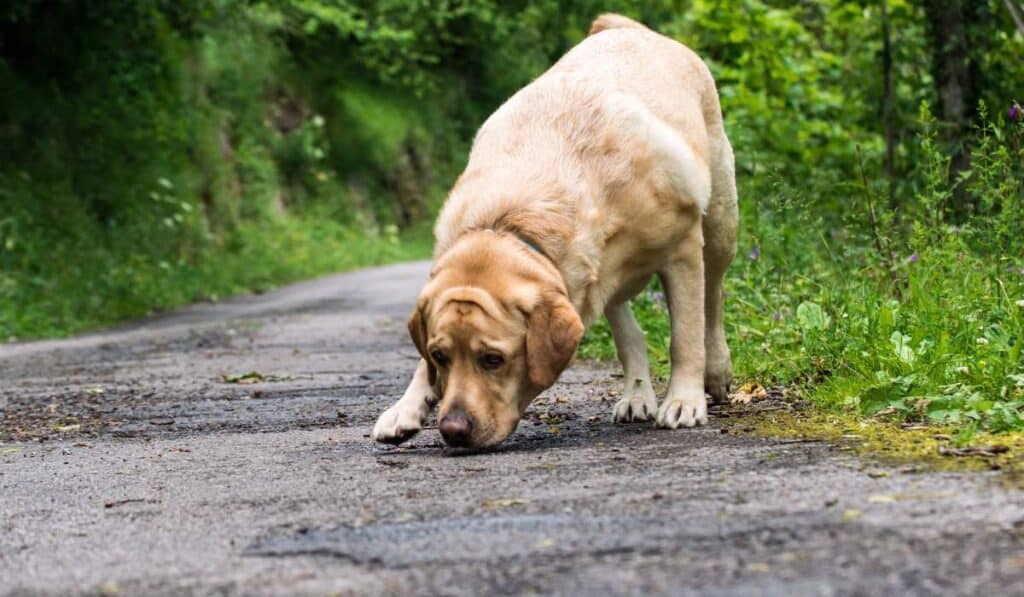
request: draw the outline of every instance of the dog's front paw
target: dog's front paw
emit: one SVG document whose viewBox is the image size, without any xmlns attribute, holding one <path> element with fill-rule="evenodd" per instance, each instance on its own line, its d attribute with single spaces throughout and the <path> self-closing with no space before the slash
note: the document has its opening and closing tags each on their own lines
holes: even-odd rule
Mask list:
<svg viewBox="0 0 1024 597">
<path fill-rule="evenodd" d="M 378 442 L 390 444 L 399 444 L 411 438 L 422 429 L 422 419 L 420 413 L 412 409 L 404 408 L 400 405 L 396 404 L 380 415 L 371 432 L 372 439 Z"/>
<path fill-rule="evenodd" d="M 657 426 L 664 428 L 675 429 L 681 427 L 692 427 L 696 425 L 703 425 L 707 423 L 707 403 L 702 391 L 689 396 L 679 397 L 667 396 L 658 410 L 657 419 Z"/>
<path fill-rule="evenodd" d="M 620 400 L 614 405 L 612 416 L 613 422 L 618 423 L 647 421 L 655 418 L 657 411 L 657 398 L 649 382 L 645 383 L 639 378 L 632 389 Z"/>
</svg>

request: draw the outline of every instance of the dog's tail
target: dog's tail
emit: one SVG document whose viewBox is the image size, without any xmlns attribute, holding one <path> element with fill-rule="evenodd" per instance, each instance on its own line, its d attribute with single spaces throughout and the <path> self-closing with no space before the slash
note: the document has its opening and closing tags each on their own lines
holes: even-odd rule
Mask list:
<svg viewBox="0 0 1024 597">
<path fill-rule="evenodd" d="M 593 35 L 606 30 L 620 28 L 625 28 L 648 29 L 646 26 L 634 20 L 619 14 L 613 13 L 605 13 L 597 17 L 592 24 L 588 35 Z"/>
</svg>

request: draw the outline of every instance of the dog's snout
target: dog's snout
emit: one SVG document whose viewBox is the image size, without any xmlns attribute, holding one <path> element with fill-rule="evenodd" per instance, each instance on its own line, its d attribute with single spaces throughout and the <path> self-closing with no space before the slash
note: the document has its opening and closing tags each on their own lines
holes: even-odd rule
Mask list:
<svg viewBox="0 0 1024 597">
<path fill-rule="evenodd" d="M 465 411 L 461 409 L 453 409 L 444 416 L 439 423 L 439 430 L 445 442 L 450 446 L 461 447 L 469 446 L 471 441 L 473 424 L 471 419 Z"/>
</svg>

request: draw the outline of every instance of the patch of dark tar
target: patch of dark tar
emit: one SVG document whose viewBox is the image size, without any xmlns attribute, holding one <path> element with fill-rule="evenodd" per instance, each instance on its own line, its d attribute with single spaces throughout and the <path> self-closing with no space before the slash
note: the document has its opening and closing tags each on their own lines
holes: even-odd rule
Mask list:
<svg viewBox="0 0 1024 597">
<path fill-rule="evenodd" d="M 631 550 L 666 539 L 663 522 L 650 518 L 619 519 L 603 516 L 579 516 L 560 514 L 539 514 L 535 515 L 498 515 L 481 518 L 462 518 L 392 524 L 377 524 L 358 527 L 338 527 L 324 530 L 301 529 L 293 533 L 261 539 L 244 551 L 247 556 L 277 556 L 323 555 L 358 563 L 398 568 L 427 563 L 450 563 L 480 561 L 499 561 L 530 556 L 540 552 L 553 556 L 576 552 L 595 554 Z M 446 546 L 444 550 L 435 549 L 440 543 Z M 625 528 L 632 529 L 628 535 L 621 532 Z"/>
<path fill-rule="evenodd" d="M 445 570 L 454 575 L 466 570 L 465 580 L 478 592 L 485 586 L 500 593 L 557 592 L 620 594 L 625 586 L 662 593 L 805 595 L 810 594 L 957 594 L 962 587 L 995 588 L 998 594 L 1020 594 L 1009 585 L 993 587 L 992 567 L 1005 567 L 1006 579 L 1024 580 L 1024 567 L 1009 554 L 1024 554 L 1024 533 L 984 526 L 966 534 L 937 532 L 928 536 L 867 524 L 840 523 L 833 517 L 797 512 L 773 517 L 770 523 L 756 520 L 723 521 L 624 516 L 618 517 L 571 514 L 515 514 L 315 529 L 302 528 L 260 538 L 243 551 L 244 555 L 276 558 L 319 556 L 367 567 L 403 570 L 430 577 Z M 996 557 L 963 547 L 964 543 L 991 546 Z M 494 574 L 481 579 L 481 570 Z"/>
</svg>

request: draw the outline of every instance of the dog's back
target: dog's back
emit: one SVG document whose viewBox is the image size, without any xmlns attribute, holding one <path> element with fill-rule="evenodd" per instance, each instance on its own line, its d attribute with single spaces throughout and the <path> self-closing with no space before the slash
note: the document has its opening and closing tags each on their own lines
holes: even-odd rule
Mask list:
<svg viewBox="0 0 1024 597">
<path fill-rule="evenodd" d="M 611 201 L 607 191 L 635 184 L 640 174 L 636 165 L 646 159 L 657 173 L 662 196 L 672 195 L 705 213 L 712 195 L 710 166 L 714 162 L 724 135 L 714 82 L 704 63 L 690 49 L 625 17 L 611 14 L 597 18 L 589 35 L 545 73 L 511 97 L 479 129 L 466 170 L 454 188 L 437 222 L 435 255 L 441 254 L 466 230 L 497 227 L 506 215 L 547 223 L 541 236 L 570 236 L 577 225 L 578 200 Z"/>
</svg>

